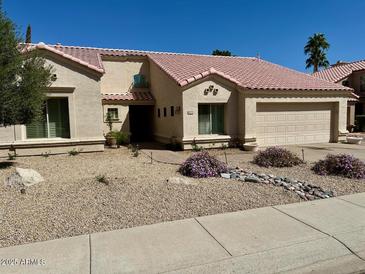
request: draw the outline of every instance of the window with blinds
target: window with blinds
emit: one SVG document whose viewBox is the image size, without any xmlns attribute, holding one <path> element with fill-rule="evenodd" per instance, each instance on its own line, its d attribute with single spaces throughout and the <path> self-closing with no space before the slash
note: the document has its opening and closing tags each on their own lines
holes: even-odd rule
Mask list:
<svg viewBox="0 0 365 274">
<path fill-rule="evenodd" d="M 199 134 L 224 134 L 224 105 L 220 104 L 199 104 L 198 109 L 198 121 L 199 125 L 198 126 Z"/>
<path fill-rule="evenodd" d="M 70 138 L 69 115 L 68 102 L 68 98 L 53 98 L 46 100 L 44 108 L 42 117 L 37 121 L 31 123 L 26 126 L 26 133 L 28 139 L 42 138 Z"/>
</svg>

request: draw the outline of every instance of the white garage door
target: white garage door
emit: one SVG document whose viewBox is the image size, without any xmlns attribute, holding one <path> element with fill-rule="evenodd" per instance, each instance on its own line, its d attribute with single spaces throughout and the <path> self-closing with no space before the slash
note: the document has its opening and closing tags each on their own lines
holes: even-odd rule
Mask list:
<svg viewBox="0 0 365 274">
<path fill-rule="evenodd" d="M 264 146 L 295 144 L 305 144 L 312 143 L 329 142 L 331 138 L 331 113 L 332 105 L 329 103 L 302 103 L 261 103 L 257 104 L 256 125 L 257 141 L 259 145 Z"/>
</svg>

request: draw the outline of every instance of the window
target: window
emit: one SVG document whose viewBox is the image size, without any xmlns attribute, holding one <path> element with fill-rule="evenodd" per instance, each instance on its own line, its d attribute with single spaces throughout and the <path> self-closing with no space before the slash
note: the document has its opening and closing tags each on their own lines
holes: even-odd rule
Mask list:
<svg viewBox="0 0 365 274">
<path fill-rule="evenodd" d="M 36 138 L 70 138 L 69 116 L 68 103 L 68 98 L 56 98 L 54 99 L 48 99 L 45 103 L 43 110 L 43 115 L 39 121 L 35 121 L 30 124 L 26 125 L 26 130 L 27 138 L 31 139 Z"/>
<path fill-rule="evenodd" d="M 173 117 L 175 113 L 174 106 L 171 106 L 170 109 L 170 115 Z"/>
<path fill-rule="evenodd" d="M 161 113 L 160 108 L 158 108 L 157 113 L 158 118 L 162 117 L 161 116 Z"/>
<path fill-rule="evenodd" d="M 167 115 L 167 110 L 165 106 L 163 110 L 164 110 L 164 117 L 168 116 Z"/>
<path fill-rule="evenodd" d="M 107 115 L 110 115 L 111 119 L 114 120 L 119 120 L 118 112 L 118 108 L 108 108 L 107 111 Z"/>
<path fill-rule="evenodd" d="M 202 104 L 198 106 L 198 116 L 199 130 L 199 134 L 224 134 L 224 105 L 220 104 Z"/>
<path fill-rule="evenodd" d="M 365 92 L 365 76 L 360 76 L 360 90 L 361 92 Z"/>
<path fill-rule="evenodd" d="M 147 81 L 145 79 L 144 75 L 140 74 L 136 74 L 135 76 L 134 74 L 133 81 L 134 79 L 133 84 L 133 86 L 136 88 L 144 88 L 148 87 Z"/>
</svg>

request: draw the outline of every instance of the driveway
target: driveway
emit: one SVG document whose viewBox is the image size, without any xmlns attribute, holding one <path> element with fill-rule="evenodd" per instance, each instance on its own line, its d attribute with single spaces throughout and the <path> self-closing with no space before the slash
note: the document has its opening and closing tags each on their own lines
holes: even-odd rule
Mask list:
<svg viewBox="0 0 365 274">
<path fill-rule="evenodd" d="M 302 149 L 304 152 L 304 156 L 305 160 L 309 162 L 313 162 L 324 158 L 328 154 L 337 154 L 344 153 L 352 155 L 364 161 L 365 161 L 365 143 L 358 145 L 342 143 L 317 143 L 319 144 L 297 145 L 283 146 L 298 154 L 302 157 Z"/>
</svg>

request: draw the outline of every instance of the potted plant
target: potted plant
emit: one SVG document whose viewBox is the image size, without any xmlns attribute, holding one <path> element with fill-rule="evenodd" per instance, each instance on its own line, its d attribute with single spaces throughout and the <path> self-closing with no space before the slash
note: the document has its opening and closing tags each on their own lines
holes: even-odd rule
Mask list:
<svg viewBox="0 0 365 274">
<path fill-rule="evenodd" d="M 108 146 L 115 148 L 117 147 L 117 139 L 113 132 L 111 131 L 108 133 L 107 133 L 105 137 L 106 137 L 106 142 Z"/>
</svg>

